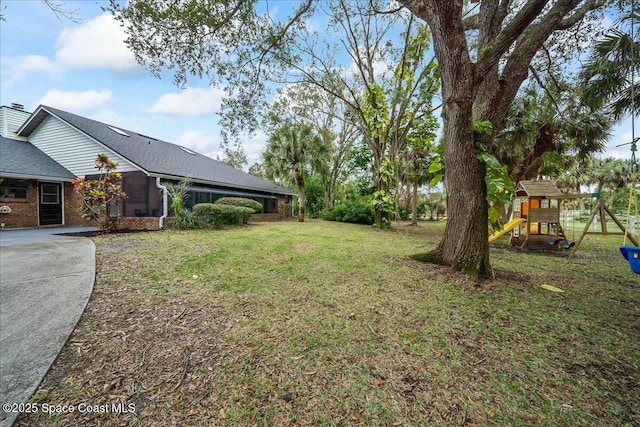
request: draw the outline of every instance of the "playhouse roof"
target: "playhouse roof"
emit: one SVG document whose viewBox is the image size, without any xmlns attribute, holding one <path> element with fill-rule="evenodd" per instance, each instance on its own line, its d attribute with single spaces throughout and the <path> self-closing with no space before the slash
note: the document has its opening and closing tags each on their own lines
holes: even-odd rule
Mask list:
<svg viewBox="0 0 640 427">
<path fill-rule="evenodd" d="M 537 181 L 527 180 L 525 181 L 520 181 L 516 187 L 516 195 L 520 196 L 537 197 L 561 197 L 563 194 L 552 181 Z"/>
</svg>

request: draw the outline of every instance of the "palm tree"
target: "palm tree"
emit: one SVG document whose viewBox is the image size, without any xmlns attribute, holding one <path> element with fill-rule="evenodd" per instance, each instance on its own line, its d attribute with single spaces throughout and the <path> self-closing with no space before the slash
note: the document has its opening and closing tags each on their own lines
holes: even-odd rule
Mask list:
<svg viewBox="0 0 640 427">
<path fill-rule="evenodd" d="M 597 185 L 597 192 L 600 193 L 606 191 L 610 192 L 610 198 L 617 189 L 625 187 L 629 182 L 631 178 L 631 173 L 629 165 L 627 161 L 620 159 L 607 158 L 603 159 L 595 159 L 590 166 L 585 172 L 589 179 L 589 183 Z"/>
<path fill-rule="evenodd" d="M 636 115 L 640 113 L 640 31 L 635 31 L 635 35 L 618 29 L 614 29 L 595 45 L 590 57 L 581 71 L 580 76 L 585 85 L 584 99 L 587 104 L 595 108 L 606 105 L 617 121 L 634 110 Z M 629 14 L 619 21 L 620 27 L 633 20 L 638 21 L 638 14 Z"/>
<path fill-rule="evenodd" d="M 309 168 L 321 164 L 325 159 L 327 151 L 320 138 L 309 125 L 294 125 L 287 123 L 277 128 L 269 138 L 265 152 L 263 153 L 264 167 L 270 178 L 283 178 L 297 185 L 299 190 L 299 209 L 298 222 L 304 222 L 305 212 L 305 177 L 308 173 Z"/>
<path fill-rule="evenodd" d="M 557 170 L 566 170 L 574 160 L 583 161 L 603 149 L 610 135 L 613 122 L 610 115 L 605 113 L 602 109 L 593 109 L 582 103 L 577 89 L 565 84 L 566 87 L 555 96 L 564 98 L 561 105 L 556 104 L 547 94 L 535 89 L 528 89 L 514 100 L 502 131 L 495 137 L 493 153 L 502 165 L 506 165 L 511 179 L 515 182 L 527 179 L 534 179 L 541 175 L 556 175 Z"/>
</svg>

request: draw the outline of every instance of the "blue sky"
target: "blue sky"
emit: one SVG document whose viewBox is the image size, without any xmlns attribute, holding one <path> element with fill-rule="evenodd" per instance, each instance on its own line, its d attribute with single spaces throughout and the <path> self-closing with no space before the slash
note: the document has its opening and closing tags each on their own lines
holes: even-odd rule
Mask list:
<svg viewBox="0 0 640 427">
<path fill-rule="evenodd" d="M 185 146 L 213 157 L 220 153 L 218 117 L 222 94 L 221 90 L 211 89 L 206 82 L 192 79 L 184 90 L 177 89 L 168 73 L 160 80 L 154 77 L 137 63 L 124 44 L 124 30 L 102 9 L 108 2 L 92 1 L 66 1 L 65 7 L 76 10 L 83 23 L 77 24 L 63 18 L 59 19 L 40 1 L 5 0 L 1 3 L 6 20 L 0 23 L 0 104 L 21 103 L 30 112 L 40 104 L 48 105 Z M 629 147 L 615 148 L 615 145 L 631 141 L 631 122 L 628 118 L 616 130 L 603 156 L 630 157 Z M 258 131 L 257 135 L 242 139 L 250 165 L 258 159 L 267 139 L 266 135 Z"/>
</svg>

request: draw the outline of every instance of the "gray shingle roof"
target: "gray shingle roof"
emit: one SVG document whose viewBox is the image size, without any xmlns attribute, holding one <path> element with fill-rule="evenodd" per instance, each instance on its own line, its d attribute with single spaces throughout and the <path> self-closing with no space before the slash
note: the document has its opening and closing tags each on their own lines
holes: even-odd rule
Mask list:
<svg viewBox="0 0 640 427">
<path fill-rule="evenodd" d="M 203 155 L 184 148 L 178 145 L 140 134 L 134 131 L 113 126 L 47 106 L 41 106 L 42 109 L 58 117 L 106 146 L 146 171 L 152 174 L 168 175 L 179 177 L 186 177 L 211 184 L 277 194 L 294 195 L 293 191 L 278 186 Z M 28 126 L 22 129 L 22 134 L 28 134 L 33 130 L 34 126 Z M 122 135 L 111 128 L 115 127 L 125 132 L 128 136 Z M 43 119 L 32 116 L 30 120 L 40 121 Z"/>
<path fill-rule="evenodd" d="M 0 137 L 0 175 L 8 176 L 16 178 L 52 179 L 68 181 L 76 177 L 74 175 L 40 150 L 28 142 Z"/>
</svg>

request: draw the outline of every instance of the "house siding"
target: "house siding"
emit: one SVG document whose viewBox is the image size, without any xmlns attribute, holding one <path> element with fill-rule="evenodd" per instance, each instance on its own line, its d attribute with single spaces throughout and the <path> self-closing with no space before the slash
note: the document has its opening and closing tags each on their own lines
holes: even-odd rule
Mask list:
<svg viewBox="0 0 640 427">
<path fill-rule="evenodd" d="M 77 176 L 82 177 L 96 173 L 95 160 L 98 155 L 102 153 L 108 155 L 109 159 L 118 163 L 117 172 L 139 171 L 139 169 L 122 157 L 111 150 L 101 145 L 57 118 L 49 115 L 43 122 L 28 138 L 31 143 L 71 172 Z"/>
<path fill-rule="evenodd" d="M 23 111 L 10 108 L 6 106 L 2 106 L 0 109 L 0 136 L 8 138 L 17 138 L 15 133 L 29 117 L 30 113 Z"/>
</svg>

